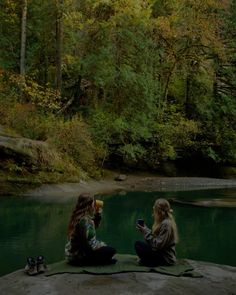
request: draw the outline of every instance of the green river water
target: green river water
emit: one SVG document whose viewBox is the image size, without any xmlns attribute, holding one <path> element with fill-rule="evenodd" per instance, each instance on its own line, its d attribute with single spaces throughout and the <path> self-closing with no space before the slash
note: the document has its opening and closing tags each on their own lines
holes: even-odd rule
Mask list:
<svg viewBox="0 0 236 295">
<path fill-rule="evenodd" d="M 45 255 L 48 264 L 63 259 L 67 224 L 76 200 L 65 203 L 52 203 L 42 202 L 25 197 L 18 196 L 12 197 L 7 196 L 0 199 L 0 276 L 24 267 L 27 256 Z M 177 257 L 186 258 L 236 266 L 236 208 L 212 207 L 204 207 L 185 204 L 171 203 L 179 231 L 180 240 L 177 246 Z M 116 248 L 119 253 L 134 253 L 133 245 L 136 240 L 142 240 L 142 236 L 135 228 L 136 218 L 143 218 L 149 227 L 152 223 L 151 213 L 153 204 L 156 198 L 163 197 L 170 199 L 174 198 L 179 200 L 214 199 L 236 199 L 236 189 L 219 189 L 217 190 L 204 190 L 198 191 L 158 193 L 134 192 L 123 194 L 101 196 L 100 199 L 104 200 L 104 210 L 102 223 L 97 232 L 97 237 Z"/>
</svg>

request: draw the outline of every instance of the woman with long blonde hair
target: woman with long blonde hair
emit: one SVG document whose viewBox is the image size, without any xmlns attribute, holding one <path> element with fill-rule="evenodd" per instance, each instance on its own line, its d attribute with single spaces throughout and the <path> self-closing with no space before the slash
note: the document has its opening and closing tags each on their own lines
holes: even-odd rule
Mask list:
<svg viewBox="0 0 236 295">
<path fill-rule="evenodd" d="M 137 241 L 135 244 L 135 248 L 136 252 L 140 259 L 140 264 L 151 266 L 164 265 L 172 265 L 176 263 L 176 253 L 175 246 L 178 241 L 178 236 L 177 227 L 173 215 L 173 211 L 170 206 L 169 202 L 165 199 L 156 199 L 153 209 L 153 214 L 154 222 L 151 230 L 145 224 L 143 225 L 137 224 L 137 229 L 144 235 L 145 242 L 141 241 Z"/>
<path fill-rule="evenodd" d="M 65 254 L 67 262 L 71 264 L 78 265 L 90 265 L 107 264 L 111 264 L 116 262 L 116 260 L 112 258 L 116 251 L 115 249 L 107 245 L 103 242 L 97 240 L 96 236 L 96 232 L 95 228 L 99 226 L 101 219 L 102 208 L 96 209 L 94 197 L 87 193 L 84 193 L 79 195 L 76 205 L 72 213 L 68 227 L 68 241 L 65 248 Z"/>
</svg>

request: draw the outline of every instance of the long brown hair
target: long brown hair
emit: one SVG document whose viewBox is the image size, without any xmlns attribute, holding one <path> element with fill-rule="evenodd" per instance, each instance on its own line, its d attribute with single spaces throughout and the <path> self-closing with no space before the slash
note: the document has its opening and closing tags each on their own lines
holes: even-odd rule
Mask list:
<svg viewBox="0 0 236 295">
<path fill-rule="evenodd" d="M 174 237 L 176 244 L 178 241 L 178 232 L 175 220 L 172 213 L 173 213 L 173 211 L 170 206 L 169 202 L 165 199 L 164 199 L 161 198 L 156 200 L 154 205 L 153 210 L 154 223 L 152 227 L 152 231 L 154 235 L 157 235 L 160 229 L 161 222 L 165 219 L 169 219 L 170 220 L 173 231 Z"/>
<path fill-rule="evenodd" d="M 76 224 L 78 224 L 81 218 L 86 215 L 90 215 L 92 212 L 92 204 L 95 198 L 88 193 L 83 193 L 79 195 L 75 208 L 72 213 L 69 224 L 68 228 L 68 232 L 67 233 L 69 238 L 71 236 L 74 230 Z"/>
</svg>

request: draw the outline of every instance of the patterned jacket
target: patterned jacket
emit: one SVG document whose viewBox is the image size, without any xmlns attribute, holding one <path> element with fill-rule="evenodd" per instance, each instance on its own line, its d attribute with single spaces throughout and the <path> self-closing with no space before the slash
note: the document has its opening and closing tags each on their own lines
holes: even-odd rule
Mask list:
<svg viewBox="0 0 236 295">
<path fill-rule="evenodd" d="M 68 262 L 75 260 L 79 260 L 89 255 L 89 252 L 93 251 L 100 248 L 100 247 L 105 246 L 105 243 L 97 240 L 96 237 L 95 223 L 94 218 L 88 215 L 82 217 L 78 224 L 75 227 L 75 229 L 73 233 L 67 243 L 65 247 L 65 256 Z"/>
</svg>

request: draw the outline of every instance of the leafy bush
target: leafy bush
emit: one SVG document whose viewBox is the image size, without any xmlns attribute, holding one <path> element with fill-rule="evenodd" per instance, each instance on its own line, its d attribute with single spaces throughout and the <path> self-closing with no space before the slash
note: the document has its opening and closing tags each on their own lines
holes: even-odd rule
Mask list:
<svg viewBox="0 0 236 295">
<path fill-rule="evenodd" d="M 62 153 L 67 155 L 78 165 L 83 169 L 91 174 L 95 175 L 96 165 L 96 161 L 95 157 L 96 153 L 96 150 L 91 139 L 87 126 L 81 119 L 75 117 L 70 120 L 63 122 L 62 120 L 58 122 L 57 127 L 53 134 L 51 134 L 50 142 Z"/>
<path fill-rule="evenodd" d="M 1 109 L 0 110 L 0 124 L 10 128 L 14 133 L 33 140 L 37 140 L 46 141 L 51 144 L 52 149 L 57 149 L 61 155 L 62 161 L 57 161 L 57 167 L 55 167 L 55 171 L 70 171 L 74 174 L 76 166 L 79 172 L 80 167 L 90 174 L 96 175 L 97 167 L 96 159 L 99 158 L 100 151 L 93 144 L 86 124 L 82 120 L 77 117 L 65 120 L 63 117 L 53 114 L 51 111 L 44 108 L 34 100 L 30 98 L 31 102 L 25 103 L 20 102 L 20 96 L 15 93 L 6 99 L 5 94 L 11 94 L 7 91 L 10 89 L 6 87 L 0 96 Z M 65 165 L 61 162 L 64 161 Z"/>
</svg>

